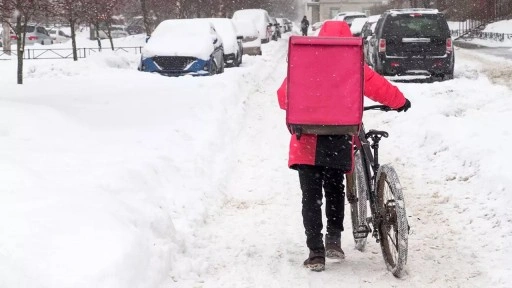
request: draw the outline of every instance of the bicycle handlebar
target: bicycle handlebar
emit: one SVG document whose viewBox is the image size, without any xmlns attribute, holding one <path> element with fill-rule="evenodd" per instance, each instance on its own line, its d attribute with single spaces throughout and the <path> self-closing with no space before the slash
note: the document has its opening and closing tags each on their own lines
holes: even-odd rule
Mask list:
<svg viewBox="0 0 512 288">
<path fill-rule="evenodd" d="M 373 105 L 371 106 L 366 106 L 364 107 L 364 111 L 371 110 L 379 110 L 387 112 L 390 111 L 396 111 L 390 107 L 385 105 Z"/>
</svg>

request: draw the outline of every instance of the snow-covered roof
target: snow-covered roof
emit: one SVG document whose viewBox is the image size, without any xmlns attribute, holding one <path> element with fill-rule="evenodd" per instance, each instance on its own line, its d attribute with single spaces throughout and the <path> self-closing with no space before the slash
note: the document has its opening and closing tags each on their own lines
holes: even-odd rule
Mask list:
<svg viewBox="0 0 512 288">
<path fill-rule="evenodd" d="M 362 15 L 366 15 L 365 13 L 356 11 L 347 11 L 345 12 L 341 12 L 336 15 L 337 16 L 349 16 Z"/>
<path fill-rule="evenodd" d="M 203 21 L 207 21 L 213 24 L 217 32 L 222 39 L 224 50 L 224 54 L 228 54 L 235 53 L 237 49 L 238 44 L 236 39 L 237 35 L 236 29 L 234 26 L 233 20 L 226 18 L 197 18 L 197 20 Z"/>
<path fill-rule="evenodd" d="M 209 59 L 210 56 L 215 47 L 212 40 L 215 35 L 212 29 L 213 25 L 209 22 L 205 21 L 198 21 L 198 19 L 174 19 L 161 22 L 153 32 L 151 37 L 143 48 L 143 53 L 144 57 L 163 56 L 183 56 L 194 57 L 205 60 Z"/>
<path fill-rule="evenodd" d="M 361 33 L 362 28 L 364 25 L 368 20 L 368 18 L 357 18 L 353 20 L 351 25 L 350 28 L 350 29 L 353 34 L 357 33 Z"/>
<path fill-rule="evenodd" d="M 263 15 L 268 15 L 268 13 L 266 10 L 260 9 L 244 9 L 242 10 L 238 10 L 234 12 L 232 19 L 237 20 L 241 19 L 242 18 L 251 19 L 251 20 L 259 17 Z"/>
<path fill-rule="evenodd" d="M 368 17 L 368 22 L 373 23 L 378 21 L 378 20 L 381 16 L 381 14 L 377 15 L 372 15 Z"/>
<path fill-rule="evenodd" d="M 412 13 L 431 14 L 437 14 L 440 12 L 436 9 L 420 8 L 407 8 L 403 9 L 393 9 L 386 11 L 393 14 L 408 14 Z"/>
</svg>

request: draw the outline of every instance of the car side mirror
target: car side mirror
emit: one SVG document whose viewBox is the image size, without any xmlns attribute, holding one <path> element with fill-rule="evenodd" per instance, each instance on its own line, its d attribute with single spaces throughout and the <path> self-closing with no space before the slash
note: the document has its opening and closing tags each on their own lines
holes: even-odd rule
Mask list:
<svg viewBox="0 0 512 288">
<path fill-rule="evenodd" d="M 219 41 L 218 40 L 217 38 L 213 38 L 213 44 L 215 44 Z"/>
<path fill-rule="evenodd" d="M 243 36 L 239 36 L 241 35 L 237 36 L 237 40 L 243 40 Z"/>
<path fill-rule="evenodd" d="M 151 36 L 147 36 L 145 40 L 146 44 L 147 43 Z"/>
</svg>

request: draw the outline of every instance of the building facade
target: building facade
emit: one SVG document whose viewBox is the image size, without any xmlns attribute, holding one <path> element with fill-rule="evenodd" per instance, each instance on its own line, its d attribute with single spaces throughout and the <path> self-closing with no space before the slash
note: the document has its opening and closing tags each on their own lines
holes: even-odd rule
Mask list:
<svg viewBox="0 0 512 288">
<path fill-rule="evenodd" d="M 306 2 L 306 15 L 311 21 L 309 22 L 313 23 L 333 18 L 337 14 L 341 12 L 348 11 L 354 11 L 358 12 L 369 13 L 369 8 L 374 5 L 387 4 L 388 0 L 315 0 L 317 1 Z"/>
</svg>

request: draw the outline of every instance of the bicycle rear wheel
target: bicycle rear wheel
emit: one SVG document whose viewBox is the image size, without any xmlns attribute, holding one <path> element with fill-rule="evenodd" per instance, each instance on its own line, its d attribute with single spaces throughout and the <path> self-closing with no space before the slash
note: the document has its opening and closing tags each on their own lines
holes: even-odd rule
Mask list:
<svg viewBox="0 0 512 288">
<path fill-rule="evenodd" d="M 379 169 L 377 175 L 376 189 L 377 195 L 377 208 L 382 218 L 378 228 L 380 243 L 385 263 L 394 276 L 400 278 L 407 261 L 408 239 L 409 226 L 407 222 L 404 199 L 398 177 L 393 167 L 386 165 L 382 165 Z"/>
<path fill-rule="evenodd" d="M 352 195 L 357 198 L 353 199 L 349 199 L 351 210 L 351 218 L 353 233 L 355 244 L 355 248 L 360 251 L 364 251 L 366 244 L 369 231 L 367 223 L 367 198 L 369 187 L 369 181 L 360 150 L 355 152 L 354 161 L 354 170 L 352 174 L 347 174 L 347 196 Z"/>
</svg>

